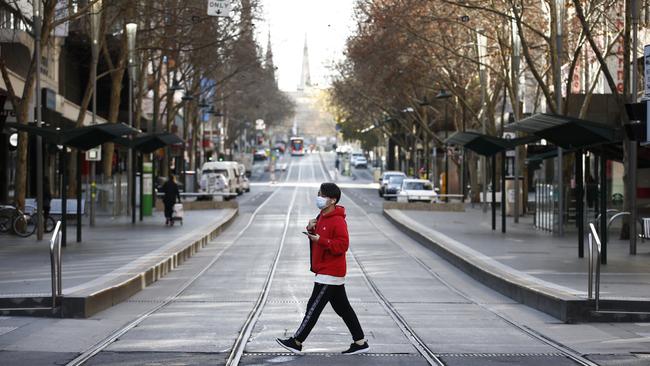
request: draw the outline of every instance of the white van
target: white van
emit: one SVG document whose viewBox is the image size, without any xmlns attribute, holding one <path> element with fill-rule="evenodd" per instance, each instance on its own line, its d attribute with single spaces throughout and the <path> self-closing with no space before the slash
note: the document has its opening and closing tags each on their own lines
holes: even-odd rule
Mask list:
<svg viewBox="0 0 650 366">
<path fill-rule="evenodd" d="M 203 164 L 201 171 L 202 175 L 207 173 L 214 174 L 219 174 L 223 175 L 226 179 L 228 183 L 229 192 L 232 193 L 241 194 L 242 190 L 240 183 L 239 174 L 239 168 L 236 162 L 226 161 L 219 161 L 215 162 L 207 162 Z"/>
</svg>

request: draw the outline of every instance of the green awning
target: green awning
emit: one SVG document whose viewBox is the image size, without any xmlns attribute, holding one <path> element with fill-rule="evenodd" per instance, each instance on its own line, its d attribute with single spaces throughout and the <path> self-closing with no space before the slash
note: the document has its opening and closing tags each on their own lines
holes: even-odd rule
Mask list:
<svg viewBox="0 0 650 366">
<path fill-rule="evenodd" d="M 506 126 L 506 130 L 524 132 L 546 140 L 555 145 L 567 149 L 578 149 L 603 144 L 622 141 L 622 137 L 620 131 L 612 126 L 601 123 L 579 119 L 573 117 L 556 115 L 543 113 L 532 116 L 515 123 Z"/>
</svg>

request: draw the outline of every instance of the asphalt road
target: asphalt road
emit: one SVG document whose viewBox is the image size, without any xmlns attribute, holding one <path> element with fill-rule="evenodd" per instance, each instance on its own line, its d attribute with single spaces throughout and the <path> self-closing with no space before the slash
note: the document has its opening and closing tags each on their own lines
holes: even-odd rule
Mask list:
<svg viewBox="0 0 650 366">
<path fill-rule="evenodd" d="M 61 365 L 110 337 L 86 365 L 224 365 L 234 346 L 241 345 L 242 352 L 234 354 L 241 365 L 428 365 L 426 350 L 445 365 L 577 365 L 561 349 L 575 349 L 577 354 L 587 354 L 601 364 L 644 365 L 643 359 L 626 351 L 629 345 L 612 343 L 603 345 L 603 339 L 615 339 L 624 329 L 610 326 L 568 325 L 519 304 L 477 283 L 391 226 L 381 215 L 381 200 L 375 190 L 349 182 L 340 203 L 347 209 L 351 246 L 348 256 L 347 293 L 365 331 L 371 350 L 370 354 L 344 357 L 339 354 L 352 342 L 347 327 L 328 306 L 304 346 L 305 356 L 288 355 L 273 339 L 292 335 L 303 316 L 313 283 L 313 276 L 309 271 L 308 244 L 302 232 L 308 220 L 317 214 L 314 201 L 319 184 L 328 179 L 318 154 L 287 159 L 288 169 L 277 177 L 278 184 L 268 184 L 265 175 L 254 170 L 252 191 L 241 198 L 241 213 L 235 222 L 196 256 L 158 282 L 121 304 L 86 320 L 64 319 L 0 318 L 0 364 Z M 615 361 L 601 354 L 621 353 Z M 542 334 L 551 341 L 545 341 L 530 334 Z M 370 177 L 362 176 L 355 181 L 366 182 Z M 325 156 L 325 166 L 331 163 L 331 156 Z M 129 324 L 128 330 L 115 334 Z"/>
</svg>

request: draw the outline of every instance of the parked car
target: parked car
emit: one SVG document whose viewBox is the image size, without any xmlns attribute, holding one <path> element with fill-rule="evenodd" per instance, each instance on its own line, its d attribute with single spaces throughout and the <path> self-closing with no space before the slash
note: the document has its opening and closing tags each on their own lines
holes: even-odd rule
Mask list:
<svg viewBox="0 0 650 366">
<path fill-rule="evenodd" d="M 383 196 L 386 201 L 392 198 L 396 198 L 400 191 L 402 186 L 402 182 L 405 180 L 406 176 L 398 175 L 389 176 L 388 181 L 384 189 L 384 194 Z"/>
<path fill-rule="evenodd" d="M 245 164 L 238 163 L 239 173 L 240 180 L 243 192 L 250 192 L 250 183 L 248 177 L 246 173 L 246 169 L 244 165 Z"/>
<path fill-rule="evenodd" d="M 437 201 L 438 194 L 435 191 L 431 182 L 423 179 L 403 179 L 402 185 L 397 197 L 397 202 L 412 202 L 416 201 L 427 202 L 433 202 Z"/>
<path fill-rule="evenodd" d="M 367 168 L 367 164 L 368 164 L 367 160 L 364 154 L 362 153 L 353 153 L 351 157 L 351 164 L 356 168 Z"/>
<path fill-rule="evenodd" d="M 264 149 L 258 149 L 254 151 L 253 160 L 256 161 L 263 161 L 267 160 L 268 156 L 266 150 Z"/>
<path fill-rule="evenodd" d="M 398 171 L 385 171 L 379 179 L 379 183 L 380 185 L 378 191 L 380 197 L 383 197 L 385 189 L 391 176 L 401 176 L 405 178 L 406 174 L 402 172 Z"/>
</svg>

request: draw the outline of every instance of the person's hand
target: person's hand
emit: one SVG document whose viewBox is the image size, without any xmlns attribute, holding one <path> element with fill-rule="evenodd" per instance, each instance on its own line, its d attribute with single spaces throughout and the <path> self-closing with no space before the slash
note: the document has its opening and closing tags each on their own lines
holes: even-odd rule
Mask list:
<svg viewBox="0 0 650 366">
<path fill-rule="evenodd" d="M 308 230 L 310 231 L 314 229 L 316 225 L 317 221 L 316 219 L 311 219 L 308 224 L 307 227 Z"/>
<path fill-rule="evenodd" d="M 306 236 L 308 236 L 310 240 L 314 242 L 318 242 L 319 238 L 320 240 L 320 235 L 316 234 L 309 234 Z"/>
</svg>

